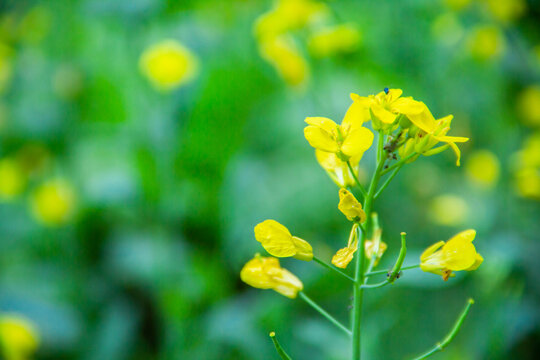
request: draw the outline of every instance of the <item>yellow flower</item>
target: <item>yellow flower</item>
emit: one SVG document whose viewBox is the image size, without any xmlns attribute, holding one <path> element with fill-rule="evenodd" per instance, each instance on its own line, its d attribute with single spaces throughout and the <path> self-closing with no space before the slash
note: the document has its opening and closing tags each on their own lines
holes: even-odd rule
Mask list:
<svg viewBox="0 0 540 360">
<path fill-rule="evenodd" d="M 360 34 L 357 28 L 351 24 L 343 24 L 325 28 L 318 30 L 311 35 L 308 41 L 308 47 L 311 53 L 316 56 L 323 57 L 329 56 L 338 53 L 348 53 L 356 50 L 360 41 Z"/>
<path fill-rule="evenodd" d="M 527 167 L 517 171 L 515 175 L 515 183 L 516 189 L 519 195 L 526 198 L 536 199 L 540 199 L 540 169 L 531 167 Z"/>
<path fill-rule="evenodd" d="M 13 314 L 2 314 L 0 317 L 0 348 L 6 360 L 21 360 L 28 359 L 37 349 L 40 341 L 38 333 L 34 325 L 27 319 L 19 315 Z"/>
<path fill-rule="evenodd" d="M 309 67 L 306 61 L 302 56 L 299 50 L 290 36 L 282 35 L 281 36 L 271 37 L 261 41 L 259 48 L 262 57 L 271 64 L 287 84 L 294 86 L 298 86 L 306 82 L 309 77 Z"/>
<path fill-rule="evenodd" d="M 254 258 L 245 264 L 240 274 L 241 280 L 253 287 L 263 289 L 272 289 L 285 296 L 291 298 L 295 298 L 298 292 L 303 289 L 303 284 L 298 278 L 287 270 L 280 267 L 279 261 L 277 258 L 269 257 L 262 257 L 257 253 Z"/>
<path fill-rule="evenodd" d="M 60 179 L 54 179 L 43 184 L 36 189 L 31 200 L 34 214 L 39 221 L 51 226 L 63 224 L 70 218 L 73 212 L 75 203 L 75 195 L 73 187 L 66 180 Z"/>
<path fill-rule="evenodd" d="M 355 102 L 349 107 L 340 126 L 330 119 L 323 117 L 309 117 L 304 120 L 308 125 L 304 130 L 305 137 L 312 147 L 318 150 L 335 154 L 343 161 L 350 161 L 355 164 L 359 162 L 362 157 L 364 152 L 372 145 L 374 136 L 370 130 L 361 126 L 367 119 L 365 110 L 362 106 Z"/>
<path fill-rule="evenodd" d="M 362 97 L 356 94 L 351 94 L 352 101 L 369 110 L 374 129 L 379 129 L 383 124 L 388 125 L 392 125 L 400 114 L 406 115 L 419 113 L 423 111 L 423 103 L 416 101 L 411 97 L 403 97 L 401 96 L 403 92 L 401 89 L 384 89 L 384 91 L 376 95 L 370 95 L 367 97 Z"/>
<path fill-rule="evenodd" d="M 347 247 L 341 249 L 337 251 L 337 252 L 333 257 L 331 261 L 334 266 L 345 269 L 352 260 L 355 252 L 356 252 L 358 244 L 358 236 L 357 232 L 358 228 L 358 224 L 354 223 L 351 229 Z"/>
<path fill-rule="evenodd" d="M 526 0 L 486 0 L 488 9 L 494 17 L 504 23 L 510 22 L 515 20 L 524 14 L 527 8 Z"/>
<path fill-rule="evenodd" d="M 479 150 L 469 155 L 466 165 L 466 173 L 470 180 L 481 186 L 488 188 L 492 187 L 498 180 L 500 172 L 500 163 L 497 157 L 492 152 L 485 150 Z"/>
<path fill-rule="evenodd" d="M 27 180 L 22 170 L 16 161 L 8 158 L 0 160 L 0 200 L 10 200 L 17 196 L 24 190 Z"/>
<path fill-rule="evenodd" d="M 453 226 L 461 224 L 466 220 L 469 212 L 469 208 L 466 202 L 463 198 L 448 194 L 446 195 L 440 195 L 434 198 L 430 204 L 429 215 L 432 221 L 440 225 Z"/>
<path fill-rule="evenodd" d="M 372 240 L 365 240 L 365 254 L 366 258 L 371 259 L 374 255 L 376 256 L 374 264 L 376 266 L 380 260 L 387 248 L 387 244 L 385 242 L 381 241 L 382 231 L 381 229 L 375 229 Z"/>
<path fill-rule="evenodd" d="M 476 230 L 467 230 L 459 233 L 446 242 L 441 241 L 431 246 L 424 251 L 420 258 L 421 262 L 420 267 L 424 272 L 430 272 L 442 276 L 445 281 L 451 276 L 453 271 L 459 271 L 463 270 L 468 271 L 476 270 L 483 261 L 482 256 L 476 252 L 474 245 L 472 243 L 476 234 Z"/>
<path fill-rule="evenodd" d="M 147 48 L 143 53 L 139 61 L 139 65 L 141 72 L 145 75 L 155 88 L 162 91 L 168 91 L 183 85 L 193 79 L 196 74 L 198 67 L 198 61 L 194 54 L 182 44 L 174 40 L 164 40 Z"/>
<path fill-rule="evenodd" d="M 334 153 L 325 152 L 317 149 L 315 150 L 316 158 L 321 167 L 326 170 L 331 179 L 340 187 L 346 187 L 355 185 L 355 180 L 348 167 L 347 163 L 343 161 Z M 358 163 L 354 164 L 351 164 L 352 170 L 358 172 Z"/>
<path fill-rule="evenodd" d="M 520 114 L 522 118 L 527 125 L 536 126 L 540 126 L 540 85 L 532 85 L 527 88 L 520 93 L 517 102 L 517 107 Z"/>
<path fill-rule="evenodd" d="M 455 143 L 463 142 L 467 142 L 469 139 L 465 137 L 448 136 L 446 135 L 450 129 L 451 122 L 453 118 L 453 115 L 449 115 L 440 119 L 436 120 L 426 105 L 422 103 L 423 105 L 423 112 L 412 114 L 408 114 L 407 117 L 420 131 L 415 135 L 414 146 L 414 150 L 418 153 L 428 156 L 433 155 L 439 152 L 438 150 L 444 150 L 444 148 L 440 149 L 439 148 L 431 149 L 440 142 L 448 144 L 456 154 L 456 165 L 460 167 L 460 151 Z"/>
<path fill-rule="evenodd" d="M 503 52 L 505 48 L 505 41 L 503 35 L 498 27 L 491 25 L 482 25 L 474 28 L 469 37 L 468 42 L 468 46 L 472 56 L 477 59 L 483 61 L 499 57 Z"/>
<path fill-rule="evenodd" d="M 340 188 L 339 193 L 340 201 L 338 205 L 338 209 L 346 216 L 348 220 L 363 223 L 366 219 L 366 215 L 362 208 L 362 206 L 354 196 L 351 192 L 344 188 Z"/>
<path fill-rule="evenodd" d="M 272 255 L 278 257 L 293 257 L 300 260 L 311 261 L 313 257 L 313 251 L 311 245 L 303 239 L 293 236 L 286 227 L 274 220 L 265 220 L 265 221 L 255 226 L 254 230 L 256 240 L 260 242 L 266 251 Z"/>
</svg>

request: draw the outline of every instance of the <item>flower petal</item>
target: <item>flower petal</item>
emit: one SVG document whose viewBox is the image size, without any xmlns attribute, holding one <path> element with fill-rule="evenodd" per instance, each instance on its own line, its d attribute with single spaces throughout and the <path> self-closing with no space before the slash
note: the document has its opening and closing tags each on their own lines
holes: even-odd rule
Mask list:
<svg viewBox="0 0 540 360">
<path fill-rule="evenodd" d="M 295 259 L 306 261 L 311 261 L 313 258 L 313 250 L 311 245 L 306 241 L 300 238 L 293 236 L 292 239 L 294 245 L 296 249 L 296 253 L 294 256 Z"/>
<path fill-rule="evenodd" d="M 415 125 L 419 128 L 427 133 L 431 134 L 436 130 L 437 126 L 436 120 L 431 113 L 428 107 L 424 103 L 424 110 L 419 113 L 415 113 L 407 114 L 408 119 Z"/>
<path fill-rule="evenodd" d="M 360 102 L 354 101 L 350 106 L 347 111 L 341 124 L 341 129 L 344 136 L 346 136 L 350 133 L 361 127 L 363 123 L 369 120 L 369 113 L 367 107 Z"/>
<path fill-rule="evenodd" d="M 421 102 L 413 100 L 411 97 L 402 97 L 391 103 L 391 108 L 392 112 L 397 113 L 408 115 L 409 114 L 418 114 L 422 112 L 424 108 L 424 104 Z"/>
<path fill-rule="evenodd" d="M 308 117 L 304 121 L 309 125 L 316 126 L 321 128 L 327 132 L 332 135 L 334 135 L 338 126 L 334 121 L 328 118 L 324 117 Z"/>
<path fill-rule="evenodd" d="M 337 152 L 339 149 L 337 142 L 334 139 L 331 134 L 321 128 L 321 127 L 309 125 L 304 129 L 304 133 L 305 137 L 312 147 L 323 151 L 330 152 Z"/>
<path fill-rule="evenodd" d="M 352 157 L 358 156 L 364 153 L 373 143 L 374 135 L 370 130 L 364 127 L 358 129 L 349 133 L 341 147 L 341 151 L 346 155 Z"/>
<path fill-rule="evenodd" d="M 395 120 L 397 116 L 397 115 L 387 110 L 381 106 L 377 104 L 373 104 L 370 108 L 372 115 L 373 116 L 377 119 L 384 123 L 388 124 L 392 124 Z"/>
<path fill-rule="evenodd" d="M 460 237 L 450 239 L 443 247 L 442 250 L 445 267 L 454 271 L 464 270 L 470 267 L 475 263 L 476 257 L 476 250 L 470 239 Z"/>
<path fill-rule="evenodd" d="M 267 252 L 274 256 L 281 257 L 288 257 L 296 254 L 297 250 L 293 243 L 292 236 L 286 227 L 274 220 L 265 220 L 265 221 L 255 226 L 254 231 L 256 240 L 259 241 Z"/>
<path fill-rule="evenodd" d="M 423 262 L 431 255 L 446 243 L 444 241 L 440 241 L 436 243 L 427 248 L 422 254 L 420 258 L 421 262 Z"/>
</svg>

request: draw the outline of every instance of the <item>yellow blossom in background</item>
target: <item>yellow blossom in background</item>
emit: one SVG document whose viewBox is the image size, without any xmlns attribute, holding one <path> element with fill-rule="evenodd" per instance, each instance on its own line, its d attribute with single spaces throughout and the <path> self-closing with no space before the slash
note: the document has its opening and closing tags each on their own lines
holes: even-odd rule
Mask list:
<svg viewBox="0 0 540 360">
<path fill-rule="evenodd" d="M 517 154 L 516 158 L 517 164 L 520 168 L 533 167 L 540 168 L 540 132 L 537 132 L 527 138 L 521 150 Z"/>
<path fill-rule="evenodd" d="M 286 83 L 292 86 L 298 86 L 303 84 L 309 79 L 309 67 L 291 36 L 283 35 L 270 38 L 265 40 L 260 44 L 259 49 L 262 57 L 271 64 Z"/>
<path fill-rule="evenodd" d="M 351 161 L 352 164 L 357 164 L 360 160 L 367 149 L 372 145 L 374 137 L 373 133 L 361 125 L 367 120 L 365 110 L 357 103 L 353 103 L 349 108 L 345 115 L 341 125 L 337 125 L 333 120 L 323 117 L 309 117 L 304 120 L 308 125 L 304 130 L 304 136 L 311 146 L 318 150 L 335 154 L 343 161 Z"/>
<path fill-rule="evenodd" d="M 325 17 L 328 11 L 328 9 L 324 3 L 318 1 L 308 0 L 278 0 L 270 11 L 263 14 L 256 20 L 254 28 L 255 35 L 260 38 L 266 38 L 278 36 L 288 31 L 298 29 Z"/>
<path fill-rule="evenodd" d="M 376 130 L 385 125 L 392 125 L 401 114 L 406 115 L 417 114 L 423 111 L 424 108 L 423 103 L 416 101 L 411 97 L 403 97 L 401 96 L 403 92 L 401 89 L 386 89 L 376 95 L 370 95 L 367 97 L 363 97 L 356 94 L 351 94 L 351 97 L 354 102 L 364 108 L 369 109 L 373 127 Z"/>
<path fill-rule="evenodd" d="M 514 182 L 517 193 L 523 197 L 535 199 L 540 199 L 540 133 L 535 133 L 526 140 L 522 148 L 515 155 L 515 162 L 516 167 L 514 171 Z"/>
<path fill-rule="evenodd" d="M 348 220 L 363 223 L 366 219 L 366 215 L 361 205 L 351 192 L 344 188 L 339 189 L 339 195 L 340 201 L 338 205 L 338 209 L 346 216 Z"/>
<path fill-rule="evenodd" d="M 324 57 L 339 53 L 350 53 L 357 49 L 361 39 L 358 29 L 352 24 L 342 24 L 339 25 L 323 28 L 316 31 L 309 37 L 308 44 L 309 51 L 314 55 L 320 57 Z"/>
<path fill-rule="evenodd" d="M 459 149 L 455 143 L 466 142 L 470 139 L 464 137 L 446 136 L 451 127 L 451 122 L 453 119 L 453 115 L 449 115 L 437 120 L 436 121 L 428 107 L 424 105 L 423 112 L 408 114 L 407 117 L 420 131 L 416 135 L 414 141 L 414 151 L 420 154 L 427 156 L 434 155 L 445 149 L 444 147 L 434 149 L 432 148 L 440 142 L 444 142 L 453 150 L 456 156 L 456 165 L 460 167 L 460 160 L 461 154 Z M 402 152 L 408 150 L 407 145 L 401 149 L 401 156 L 407 155 Z M 414 140 L 410 139 L 410 143 Z"/>
<path fill-rule="evenodd" d="M 504 23 L 511 22 L 518 19 L 520 17 L 526 12 L 527 8 L 526 0 L 483 0 L 486 4 L 489 11 L 493 16 L 495 18 Z"/>
<path fill-rule="evenodd" d="M 440 225 L 453 226 L 462 224 L 466 220 L 469 213 L 469 207 L 463 198 L 453 195 L 439 195 L 433 199 L 429 207 L 428 213 L 431 220 L 435 223 Z"/>
<path fill-rule="evenodd" d="M 154 87 L 162 91 L 167 91 L 172 90 L 181 86 L 193 79 L 197 72 L 198 68 L 198 60 L 194 54 L 187 48 L 176 40 L 165 40 L 151 46 L 144 51 L 139 60 L 139 67 L 143 75 L 147 77 Z"/>
<path fill-rule="evenodd" d="M 39 5 L 34 7 L 26 13 L 20 22 L 18 31 L 21 39 L 26 42 L 33 44 L 37 44 L 43 41 L 50 32 L 51 26 L 53 22 L 51 11 L 45 6 Z"/>
<path fill-rule="evenodd" d="M 485 150 L 478 150 L 469 155 L 466 165 L 466 174 L 471 181 L 483 187 L 490 188 L 494 186 L 499 179 L 500 171 L 500 163 L 497 157 L 492 152 Z"/>
<path fill-rule="evenodd" d="M 65 180 L 61 179 L 55 179 L 46 182 L 37 188 L 34 192 L 31 198 L 31 204 L 34 215 L 42 223 L 53 226 L 62 224 L 68 221 L 73 213 L 75 204 L 75 193 L 71 184 Z"/>
<path fill-rule="evenodd" d="M 535 199 L 540 199 L 540 169 L 536 168 L 529 167 L 518 170 L 515 174 L 515 183 L 516 189 L 519 195 L 523 197 Z"/>
<path fill-rule="evenodd" d="M 18 163 L 14 160 L 10 158 L 6 158 L 1 160 L 0 161 L 0 200 L 10 200 L 23 192 L 25 188 L 27 180 L 25 175 Z"/>
<path fill-rule="evenodd" d="M 341 160 L 335 153 L 331 153 L 318 150 L 315 150 L 316 158 L 321 167 L 326 170 L 331 179 L 340 187 L 346 187 L 355 185 L 355 181 L 353 175 L 348 167 L 347 163 Z M 351 164 L 354 171 L 358 172 L 358 163 L 354 164 Z"/>
<path fill-rule="evenodd" d="M 452 272 L 465 270 L 466 271 L 476 270 L 481 264 L 483 260 L 482 256 L 476 252 L 476 250 L 472 243 L 476 234 L 476 230 L 467 230 L 459 233 L 446 242 L 441 241 L 431 246 L 424 251 L 420 258 L 420 268 L 425 272 L 430 272 L 442 276 L 445 281 L 451 276 L 453 276 Z"/>
<path fill-rule="evenodd" d="M 300 260 L 311 261 L 313 257 L 313 251 L 311 245 L 303 239 L 293 236 L 286 227 L 274 220 L 265 220 L 265 221 L 255 226 L 254 230 L 256 240 L 260 242 L 266 251 L 272 255 L 278 257 L 293 257 Z"/>
<path fill-rule="evenodd" d="M 349 235 L 348 243 L 346 247 L 339 250 L 337 252 L 332 258 L 331 262 L 334 266 L 345 269 L 352 260 L 355 252 L 356 252 L 358 245 L 358 224 L 354 223 L 351 229 L 350 236 Z"/>
<path fill-rule="evenodd" d="M 385 242 L 381 241 L 382 231 L 379 227 L 374 232 L 372 240 L 365 240 L 365 254 L 366 258 L 370 259 L 376 255 L 374 264 L 376 267 L 387 248 L 387 244 Z"/>
<path fill-rule="evenodd" d="M 0 350 L 5 360 L 24 360 L 29 359 L 32 354 L 37 350 L 40 341 L 38 332 L 34 325 L 27 319 L 17 314 L 9 314 L 0 314 Z"/>
<path fill-rule="evenodd" d="M 468 49 L 473 57 L 479 60 L 490 60 L 499 57 L 505 51 L 505 40 L 501 31 L 498 27 L 491 25 L 482 25 L 474 28 L 471 32 L 468 38 Z"/>
<path fill-rule="evenodd" d="M 528 87 L 519 94 L 517 101 L 517 108 L 520 115 L 523 120 L 527 125 L 534 126 L 540 126 L 540 85 L 533 85 Z"/>
<path fill-rule="evenodd" d="M 303 289 L 303 284 L 298 278 L 287 270 L 280 267 L 279 261 L 277 258 L 269 257 L 262 257 L 257 253 L 254 258 L 244 265 L 240 274 L 241 280 L 253 287 L 263 289 L 272 289 L 285 296 L 291 298 L 296 298 L 298 292 Z"/>
</svg>

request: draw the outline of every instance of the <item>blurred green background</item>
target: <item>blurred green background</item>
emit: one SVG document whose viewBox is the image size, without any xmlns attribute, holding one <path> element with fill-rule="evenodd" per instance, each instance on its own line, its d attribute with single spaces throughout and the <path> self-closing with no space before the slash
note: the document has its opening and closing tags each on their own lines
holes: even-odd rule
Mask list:
<svg viewBox="0 0 540 360">
<path fill-rule="evenodd" d="M 23 316 L 34 324 L 41 340 L 34 359 L 277 359 L 268 333 L 275 330 L 283 346 L 296 359 L 348 359 L 350 348 L 347 338 L 300 300 L 291 300 L 271 291 L 250 288 L 239 280 L 239 269 L 257 252 L 264 252 L 253 236 L 253 226 L 268 218 L 275 219 L 312 244 L 318 257 L 328 260 L 347 240 L 349 225 L 337 209 L 337 188 L 315 161 L 314 152 L 302 135 L 305 116 L 327 116 L 339 122 L 350 104 L 349 93 L 376 94 L 386 87 L 404 89 L 404 94 L 425 102 L 437 117 L 455 114 L 451 135 L 471 137 L 462 147 L 462 167 L 455 166 L 452 152 L 421 159 L 405 167 L 376 204 L 389 248 L 379 267 L 389 268 L 399 249 L 399 231 L 409 233 L 407 264 L 416 264 L 423 248 L 467 228 L 477 228 L 476 247 L 486 260 L 477 271 L 459 275 L 447 282 L 418 270 L 408 271 L 394 286 L 368 291 L 365 297 L 363 349 L 366 359 L 406 359 L 422 353 L 445 336 L 469 296 L 477 301 L 456 340 L 436 359 L 536 359 L 540 350 L 540 242 L 540 87 L 540 0 L 403 0 L 315 2 L 325 8 L 322 19 L 310 19 L 290 31 L 297 57 L 268 59 L 253 32 L 255 21 L 276 6 L 270 1 L 230 0 L 137 0 L 37 1 L 7 0 L 0 4 L 0 312 Z M 170 38 L 187 48 L 198 65 L 191 80 L 165 89 L 156 87 L 141 68 L 140 57 L 148 48 Z M 306 293 L 343 321 L 349 317 L 350 284 L 312 263 L 283 259 L 280 263 L 303 280 Z M 311 39 L 321 28 L 347 24 L 356 31 L 344 46 L 318 52 Z M 299 63 L 294 80 L 279 75 L 279 67 Z M 365 175 L 371 174 L 374 155 L 370 150 L 360 164 Z"/>
</svg>

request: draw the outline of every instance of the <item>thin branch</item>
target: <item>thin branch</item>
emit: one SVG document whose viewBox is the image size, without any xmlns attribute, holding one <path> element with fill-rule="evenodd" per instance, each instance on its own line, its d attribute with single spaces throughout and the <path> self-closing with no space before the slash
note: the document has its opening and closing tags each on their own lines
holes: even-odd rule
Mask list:
<svg viewBox="0 0 540 360">
<path fill-rule="evenodd" d="M 302 291 L 298 293 L 302 299 L 327 319 L 343 331 L 349 336 L 351 336 L 352 332 L 348 329 L 336 319 L 327 312 L 317 304 L 311 299 L 303 292 Z"/>
<path fill-rule="evenodd" d="M 401 232 L 401 245 L 400 252 L 397 259 L 392 271 L 388 277 L 388 282 L 393 283 L 397 277 L 400 271 L 406 255 L 406 234 L 405 232 Z"/>
<path fill-rule="evenodd" d="M 292 360 L 290 356 L 286 353 L 279 343 L 277 339 L 276 340 L 275 332 L 271 331 L 269 335 L 270 336 L 272 340 L 276 350 L 278 354 L 281 358 L 283 360 Z"/>
<path fill-rule="evenodd" d="M 392 270 L 380 270 L 378 271 L 374 271 L 366 273 L 365 276 L 379 275 L 384 274 L 388 275 L 390 274 Z M 404 267 L 403 267 L 400 269 L 401 271 L 418 268 L 421 265 L 417 264 L 416 265 L 412 265 Z"/>
<path fill-rule="evenodd" d="M 366 191 L 360 182 L 355 171 L 350 163 L 350 159 L 347 163 L 348 168 L 351 173 L 352 174 L 356 184 L 360 190 L 361 193 L 364 198 L 366 197 L 367 193 Z"/>
<path fill-rule="evenodd" d="M 396 163 L 389 167 L 385 169 L 381 172 L 381 176 L 385 175 L 386 174 L 391 171 L 397 167 L 401 166 L 407 162 L 409 160 L 415 156 L 419 154 L 415 152 L 413 152 L 413 153 L 406 157 L 401 159 Z"/>
<path fill-rule="evenodd" d="M 414 359 L 415 360 L 420 360 L 425 359 L 434 354 L 438 352 L 443 350 L 454 338 L 457 334 L 461 327 L 474 301 L 473 299 L 469 299 L 463 311 L 450 332 L 442 342 L 438 343 L 430 350 L 424 354 Z"/>
<path fill-rule="evenodd" d="M 374 197 L 375 199 L 379 197 L 380 195 L 386 188 L 397 174 L 404 164 L 405 163 L 403 163 L 396 167 L 392 173 L 385 181 L 378 191 L 376 193 Z"/>
<path fill-rule="evenodd" d="M 332 266 L 331 266 L 318 258 L 314 256 L 313 259 L 316 262 L 327 269 L 328 269 L 335 272 L 353 282 L 355 282 L 355 279 L 351 277 L 342 271 Z"/>
</svg>

